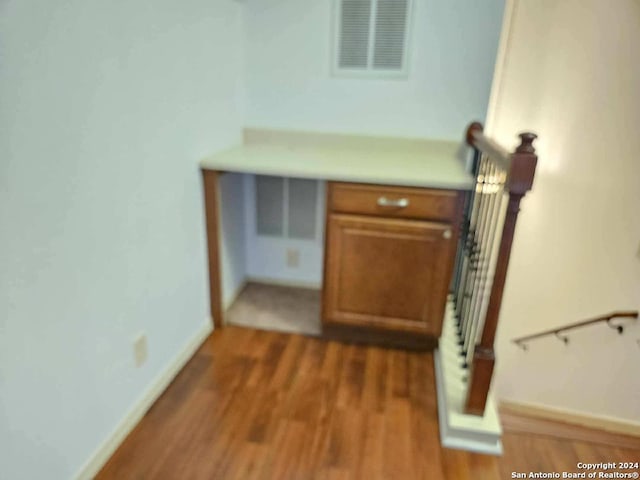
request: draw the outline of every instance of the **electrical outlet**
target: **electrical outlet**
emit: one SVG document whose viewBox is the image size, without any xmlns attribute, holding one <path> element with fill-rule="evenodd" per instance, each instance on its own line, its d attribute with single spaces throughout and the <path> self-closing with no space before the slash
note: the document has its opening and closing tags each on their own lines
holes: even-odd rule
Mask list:
<svg viewBox="0 0 640 480">
<path fill-rule="evenodd" d="M 133 346 L 134 359 L 136 367 L 140 367 L 146 362 L 148 354 L 147 341 L 146 335 L 143 332 L 134 339 Z"/>
<path fill-rule="evenodd" d="M 286 263 L 288 267 L 292 267 L 293 268 L 298 267 L 299 263 L 299 250 L 290 248 L 291 249 L 287 249 L 286 254 Z"/>
</svg>

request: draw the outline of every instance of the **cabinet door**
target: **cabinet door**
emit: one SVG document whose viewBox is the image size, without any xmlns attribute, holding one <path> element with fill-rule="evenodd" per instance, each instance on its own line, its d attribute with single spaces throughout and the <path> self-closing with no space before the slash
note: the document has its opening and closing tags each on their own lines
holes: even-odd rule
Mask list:
<svg viewBox="0 0 640 480">
<path fill-rule="evenodd" d="M 449 224 L 420 221 L 382 218 L 352 215 L 329 214 L 326 253 L 324 300 L 324 323 L 338 324 L 426 334 L 439 336 L 446 302 L 454 244 Z"/>
</svg>

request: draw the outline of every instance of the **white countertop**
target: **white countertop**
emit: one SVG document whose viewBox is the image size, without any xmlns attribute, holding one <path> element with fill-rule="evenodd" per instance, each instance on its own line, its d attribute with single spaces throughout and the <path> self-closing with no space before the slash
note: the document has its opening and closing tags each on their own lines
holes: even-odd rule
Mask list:
<svg viewBox="0 0 640 480">
<path fill-rule="evenodd" d="M 465 171 L 463 158 L 467 150 L 465 146 L 456 142 L 406 139 L 267 130 L 247 129 L 244 133 L 244 144 L 208 157 L 201 161 L 202 169 L 291 177 L 378 184 L 469 190 L 473 184 L 473 177 Z"/>
</svg>

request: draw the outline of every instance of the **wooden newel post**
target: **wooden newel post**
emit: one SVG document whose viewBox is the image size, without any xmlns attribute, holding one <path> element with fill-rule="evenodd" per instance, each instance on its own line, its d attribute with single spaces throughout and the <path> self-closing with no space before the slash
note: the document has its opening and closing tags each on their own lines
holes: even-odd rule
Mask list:
<svg viewBox="0 0 640 480">
<path fill-rule="evenodd" d="M 476 415 L 483 415 L 490 387 L 495 361 L 494 343 L 514 234 L 521 199 L 532 186 L 537 160 L 537 156 L 532 143 L 537 136 L 532 133 L 520 133 L 521 143 L 510 157 L 510 166 L 505 187 L 509 195 L 507 210 L 502 232 L 494 277 L 489 299 L 482 336 L 479 344 L 475 348 L 469 376 L 470 380 L 465 407 L 465 413 Z"/>
</svg>

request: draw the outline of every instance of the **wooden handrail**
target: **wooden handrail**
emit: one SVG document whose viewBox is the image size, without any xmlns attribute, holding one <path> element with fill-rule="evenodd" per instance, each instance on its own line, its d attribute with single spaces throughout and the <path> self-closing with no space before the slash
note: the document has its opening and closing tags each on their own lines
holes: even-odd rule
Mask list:
<svg viewBox="0 0 640 480">
<path fill-rule="evenodd" d="M 603 322 L 609 323 L 612 319 L 619 318 L 625 318 L 638 319 L 639 315 L 639 311 L 617 311 L 609 314 L 586 320 L 577 322 L 553 329 L 543 331 L 538 333 L 517 338 L 512 340 L 516 345 L 525 348 L 525 342 L 550 335 L 556 335 L 571 330 L 593 324 Z M 620 333 L 623 333 L 623 325 L 609 325 L 616 330 Z M 560 337 L 563 341 L 568 342 L 567 337 Z"/>
<path fill-rule="evenodd" d="M 495 361 L 494 343 L 502 300 L 520 202 L 523 197 L 532 187 L 538 157 L 532 144 L 537 135 L 528 132 L 520 134 L 521 143 L 512 154 L 484 135 L 482 125 L 476 121 L 468 127 L 466 138 L 469 144 L 502 167 L 507 175 L 505 189 L 509 196 L 506 214 L 501 235 L 494 275 L 480 343 L 475 346 L 471 367 L 465 407 L 466 414 L 483 415 L 489 392 Z"/>
<path fill-rule="evenodd" d="M 511 153 L 491 139 L 485 136 L 483 132 L 483 126 L 478 122 L 473 122 L 468 126 L 466 137 L 467 144 L 486 154 L 493 159 L 497 161 L 501 168 L 506 171 L 509 171 L 511 157 L 510 159 Z"/>
<path fill-rule="evenodd" d="M 468 144 L 486 155 L 496 162 L 507 174 L 507 184 L 510 184 L 509 191 L 518 191 L 523 194 L 530 190 L 532 186 L 535 170 L 537 157 L 535 154 L 535 149 L 532 144 L 537 137 L 534 133 L 526 132 L 520 133 L 521 143 L 513 154 L 511 153 L 492 139 L 484 135 L 482 125 L 478 122 L 472 122 L 467 129 L 466 140 Z"/>
</svg>

